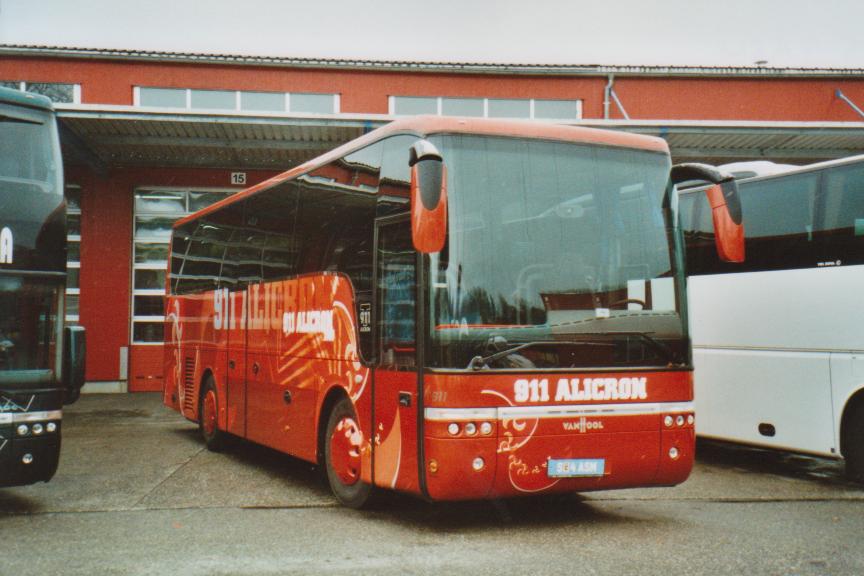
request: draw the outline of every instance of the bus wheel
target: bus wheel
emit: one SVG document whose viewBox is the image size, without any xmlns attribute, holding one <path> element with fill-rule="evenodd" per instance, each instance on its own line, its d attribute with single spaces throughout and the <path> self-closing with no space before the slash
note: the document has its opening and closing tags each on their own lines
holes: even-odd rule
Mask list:
<svg viewBox="0 0 864 576">
<path fill-rule="evenodd" d="M 227 434 L 218 428 L 218 397 L 216 391 L 215 384 L 212 376 L 208 376 L 204 383 L 199 404 L 199 429 L 207 447 L 211 451 L 218 452 L 224 448 Z"/>
<path fill-rule="evenodd" d="M 369 505 L 373 490 L 371 486 L 361 480 L 361 455 L 363 439 L 351 401 L 345 396 L 336 403 L 329 415 L 325 439 L 325 466 L 327 478 L 332 491 L 341 504 L 353 508 L 362 508 Z"/>
<path fill-rule="evenodd" d="M 864 404 L 860 403 L 851 415 L 845 430 L 845 451 L 844 455 L 846 462 L 846 474 L 849 479 L 860 483 L 864 483 Z"/>
</svg>

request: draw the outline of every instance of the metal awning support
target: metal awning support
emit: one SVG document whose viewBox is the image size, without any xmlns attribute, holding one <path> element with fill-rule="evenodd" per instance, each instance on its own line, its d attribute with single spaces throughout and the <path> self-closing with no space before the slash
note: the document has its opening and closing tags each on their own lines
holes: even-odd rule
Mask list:
<svg viewBox="0 0 864 576">
<path fill-rule="evenodd" d="M 839 89 L 838 88 L 835 92 L 836 97 L 844 101 L 864 119 L 864 111 L 860 108 Z"/>
<path fill-rule="evenodd" d="M 610 74 L 608 77 L 608 82 L 604 89 L 604 101 L 603 105 L 604 113 L 604 119 L 610 119 L 610 109 L 611 105 L 610 100 L 614 101 L 625 120 L 630 120 L 630 118 L 623 106 L 614 89 L 614 75 Z"/>
</svg>

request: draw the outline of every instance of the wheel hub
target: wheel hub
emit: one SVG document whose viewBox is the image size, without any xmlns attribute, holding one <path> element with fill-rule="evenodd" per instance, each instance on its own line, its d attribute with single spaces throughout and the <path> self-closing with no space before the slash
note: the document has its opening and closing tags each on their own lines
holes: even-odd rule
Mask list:
<svg viewBox="0 0 864 576">
<path fill-rule="evenodd" d="M 362 435 L 356 422 L 350 417 L 344 417 L 336 425 L 331 435 L 330 442 L 330 459 L 333 470 L 344 485 L 352 485 L 360 480 L 360 459 L 362 440 Z"/>
</svg>

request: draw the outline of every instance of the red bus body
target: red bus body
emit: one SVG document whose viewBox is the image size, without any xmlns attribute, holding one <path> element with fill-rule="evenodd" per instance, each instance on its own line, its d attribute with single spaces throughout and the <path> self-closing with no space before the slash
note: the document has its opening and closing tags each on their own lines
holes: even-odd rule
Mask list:
<svg viewBox="0 0 864 576">
<path fill-rule="evenodd" d="M 344 479 L 358 473 L 358 482 L 438 500 L 473 499 L 677 484 L 688 478 L 694 460 L 693 389 L 690 365 L 609 367 L 598 358 L 598 365 L 551 369 L 456 369 L 381 361 L 385 354 L 361 355 L 361 332 L 372 330 L 378 351 L 384 328 L 372 329 L 360 310 L 387 321 L 375 298 L 371 307 L 359 305 L 351 279 L 343 272 L 322 270 L 271 281 L 253 281 L 241 288 L 216 287 L 179 295 L 168 283 L 164 402 L 190 420 L 200 421 L 204 382 L 213 381 L 216 399 L 215 426 L 221 430 L 311 462 L 324 463 L 328 417 L 338 399 L 349 398 L 355 414 L 356 429 L 333 432 L 333 465 Z M 332 171 L 334 161 L 394 133 L 421 137 L 438 132 L 501 135 L 611 147 L 631 148 L 669 155 L 664 141 L 617 133 L 530 124 L 427 118 L 397 122 L 331 153 L 177 223 L 175 230 L 304 174 Z M 425 345 L 420 336 L 394 353 L 412 357 Z M 431 333 L 461 329 L 432 321 Z M 429 323 L 420 311 L 418 325 Z M 376 193 L 384 194 L 383 180 Z"/>
</svg>

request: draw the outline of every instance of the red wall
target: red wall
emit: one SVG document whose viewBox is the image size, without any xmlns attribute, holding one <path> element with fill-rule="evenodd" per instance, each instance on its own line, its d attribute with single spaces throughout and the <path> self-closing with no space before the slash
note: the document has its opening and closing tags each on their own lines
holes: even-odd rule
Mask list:
<svg viewBox="0 0 864 576">
<path fill-rule="evenodd" d="M 81 84 L 83 103 L 132 105 L 134 86 L 340 93 L 343 113 L 387 113 L 387 96 L 394 95 L 582 99 L 585 119 L 602 118 L 605 76 L 586 77 L 484 75 L 363 71 L 217 65 L 109 61 L 99 60 L 5 57 L 0 60 L 0 79 L 13 80 L 67 82 Z M 834 95 L 837 87 L 855 101 L 864 102 L 864 80 L 829 78 L 806 79 L 630 77 L 616 77 L 615 90 L 632 119 L 771 120 L 802 121 L 860 121 L 861 117 Z M 614 117 L 621 117 L 613 104 Z"/>
</svg>

